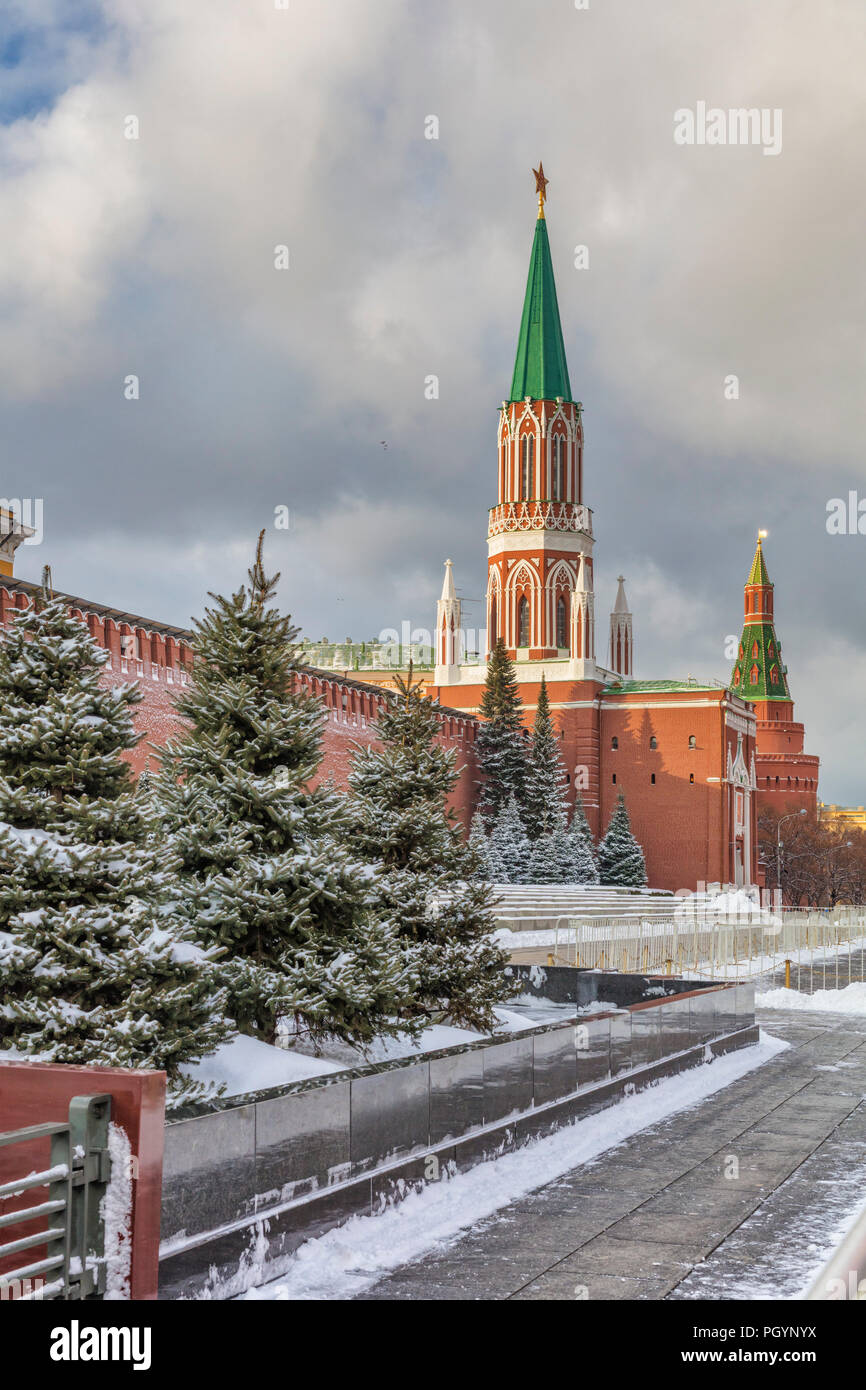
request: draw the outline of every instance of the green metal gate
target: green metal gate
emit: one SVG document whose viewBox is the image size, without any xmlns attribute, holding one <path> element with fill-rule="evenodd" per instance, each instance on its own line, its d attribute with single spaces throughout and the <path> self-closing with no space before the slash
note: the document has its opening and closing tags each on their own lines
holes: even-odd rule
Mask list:
<svg viewBox="0 0 866 1390">
<path fill-rule="evenodd" d="M 25 1262 L 0 1274 L 0 1297 L 19 1300 L 101 1298 L 105 1288 L 104 1229 L 101 1204 L 111 1172 L 108 1144 L 111 1096 L 104 1094 L 72 1097 L 67 1120 L 0 1133 L 0 1149 L 50 1137 L 50 1166 L 0 1185 L 0 1249 L 0 1260 L 23 1254 Z M 22 1209 L 3 1212 L 7 1199 L 47 1186 L 48 1199 Z M 14 1227 L 37 1220 L 44 1223 L 38 1232 L 7 1240 L 6 1236 Z M 27 1251 L 43 1251 L 45 1256 L 28 1262 Z"/>
</svg>

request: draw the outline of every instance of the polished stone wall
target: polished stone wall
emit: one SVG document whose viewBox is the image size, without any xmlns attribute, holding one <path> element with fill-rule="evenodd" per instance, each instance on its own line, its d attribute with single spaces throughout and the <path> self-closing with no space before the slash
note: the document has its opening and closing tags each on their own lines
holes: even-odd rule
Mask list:
<svg viewBox="0 0 866 1390">
<path fill-rule="evenodd" d="M 695 988 L 695 982 L 676 977 L 621 973 L 563 966 L 547 966 L 523 964 L 510 964 L 504 972 L 515 981 L 515 995 L 526 994 L 556 1003 L 573 1003 L 579 1007 L 585 1007 L 598 999 L 624 1007 L 646 1000 L 690 991 Z"/>
<path fill-rule="evenodd" d="M 583 1098 L 585 1111 L 611 1102 L 613 1082 L 663 1065 L 666 1060 L 731 1035 L 754 1041 L 754 987 L 745 984 L 671 993 L 604 1014 L 586 1015 L 539 1027 L 493 1042 L 487 1040 L 414 1058 L 337 1073 L 296 1085 L 171 1112 L 166 1123 L 162 1219 L 163 1261 L 188 1278 L 200 1238 L 203 1267 L 219 1261 L 209 1234 L 222 1227 L 226 1249 L 236 1250 L 237 1231 L 248 1231 L 258 1216 L 279 1217 L 283 1251 L 358 1211 L 370 1211 L 399 1194 L 400 1185 L 440 1176 L 442 1168 L 464 1168 L 512 1144 L 515 1131 L 547 1132 L 564 1122 L 557 1110 L 571 1097 Z M 629 977 L 587 972 L 603 1000 Z"/>
</svg>

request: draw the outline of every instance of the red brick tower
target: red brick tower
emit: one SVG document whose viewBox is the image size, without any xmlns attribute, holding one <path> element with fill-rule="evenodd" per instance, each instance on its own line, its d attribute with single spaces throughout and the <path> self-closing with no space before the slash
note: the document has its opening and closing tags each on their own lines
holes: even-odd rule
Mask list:
<svg viewBox="0 0 866 1390">
<path fill-rule="evenodd" d="M 774 625 L 774 585 L 770 582 L 761 544 L 765 533 L 761 532 L 758 537 L 756 552 L 744 590 L 744 627 L 731 679 L 732 689 L 753 706 L 757 721 L 756 778 L 759 811 L 766 808 L 776 814 L 805 807 L 810 812 L 816 812 L 819 758 L 804 753 L 804 725 L 794 721 L 794 707 L 787 681 L 787 675 Z"/>
<path fill-rule="evenodd" d="M 541 679 L 545 677 L 572 795 L 579 790 L 593 831 L 599 832 L 599 715 L 601 690 L 615 673 L 597 665 L 592 516 L 583 499 L 583 431 L 580 402 L 574 399 L 569 378 L 545 216 L 546 180 L 541 163 L 535 172 L 538 208 L 509 399 L 501 404 L 497 437 L 497 499 L 488 516 L 487 651 L 501 635 L 514 660 L 527 722 L 533 721 Z M 460 620 L 449 566 L 437 613 L 437 656 L 432 693 L 451 706 L 477 710 L 482 696 L 484 668 L 460 664 L 450 633 Z M 630 653 L 631 617 L 625 611 L 617 621 L 627 625 Z"/>
<path fill-rule="evenodd" d="M 592 516 L 583 504 L 583 434 L 580 403 L 572 399 L 544 209 L 546 181 L 541 164 L 536 172 L 538 211 L 510 395 L 501 405 L 498 435 L 498 498 L 489 512 L 487 614 L 488 650 L 501 635 L 512 657 L 521 662 L 574 657 L 578 647 L 583 661 L 594 661 L 593 633 L 587 632 L 588 602 L 575 602 L 580 569 L 583 564 L 583 594 L 592 595 Z"/>
</svg>

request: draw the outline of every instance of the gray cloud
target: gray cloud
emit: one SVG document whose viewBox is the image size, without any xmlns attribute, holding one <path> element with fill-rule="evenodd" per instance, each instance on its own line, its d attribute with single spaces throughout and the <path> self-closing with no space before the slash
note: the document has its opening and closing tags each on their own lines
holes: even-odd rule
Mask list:
<svg viewBox="0 0 866 1390">
<path fill-rule="evenodd" d="M 311 636 L 367 636 L 403 620 L 429 627 L 447 553 L 467 598 L 484 592 L 486 510 L 494 499 L 495 407 L 508 391 L 535 210 L 529 168 L 542 156 L 550 180 L 549 224 L 573 387 L 587 408 L 586 502 L 595 510 L 600 613 L 613 598 L 616 573 L 627 573 L 642 675 L 728 675 L 722 643 L 741 624 L 741 594 L 758 526 L 766 526 L 781 640 L 810 750 L 822 754 L 824 799 L 864 801 L 858 697 L 863 685 L 863 538 L 826 535 L 826 499 L 866 487 L 862 455 L 864 304 L 861 203 L 866 21 L 859 0 L 833 4 L 620 0 L 581 11 L 514 0 L 408 5 L 397 0 L 295 0 L 286 12 L 213 0 L 206 12 L 166 0 L 111 0 L 99 33 L 70 47 L 67 88 L 50 108 L 0 128 L 0 358 L 6 494 L 45 497 L 46 545 L 20 551 L 20 572 L 32 578 L 46 559 L 62 587 L 179 623 L 201 608 L 205 591 L 238 583 L 259 528 L 285 503 L 294 525 L 268 542 L 285 604 Z M 673 111 L 696 103 L 783 109 L 783 152 L 674 145 Z M 141 400 L 122 399 L 126 374 L 140 376 Z M 275 245 L 289 245 L 290 270 L 274 270 Z M 740 400 L 723 399 L 726 374 L 740 377 Z M 575 245 L 589 246 L 590 269 L 573 269 Z M 139 116 L 140 140 L 123 139 L 123 119 Z M 424 378 L 439 376 L 439 400 L 424 400 Z M 423 139 L 428 114 L 439 117 L 439 140 Z"/>
</svg>

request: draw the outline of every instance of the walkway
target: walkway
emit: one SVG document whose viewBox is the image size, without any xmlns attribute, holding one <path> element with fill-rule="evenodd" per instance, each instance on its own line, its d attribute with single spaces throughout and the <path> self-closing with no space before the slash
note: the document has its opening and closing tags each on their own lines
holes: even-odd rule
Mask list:
<svg viewBox="0 0 866 1390">
<path fill-rule="evenodd" d="M 703 1103 L 635 1136 L 625 1144 L 498 1213 L 446 1248 L 403 1268 L 362 1295 L 363 1299 L 412 1300 L 532 1300 L 796 1297 L 866 1195 L 866 1016 L 768 1010 L 758 1017 L 766 1031 L 786 1039 L 791 1048 Z"/>
</svg>

